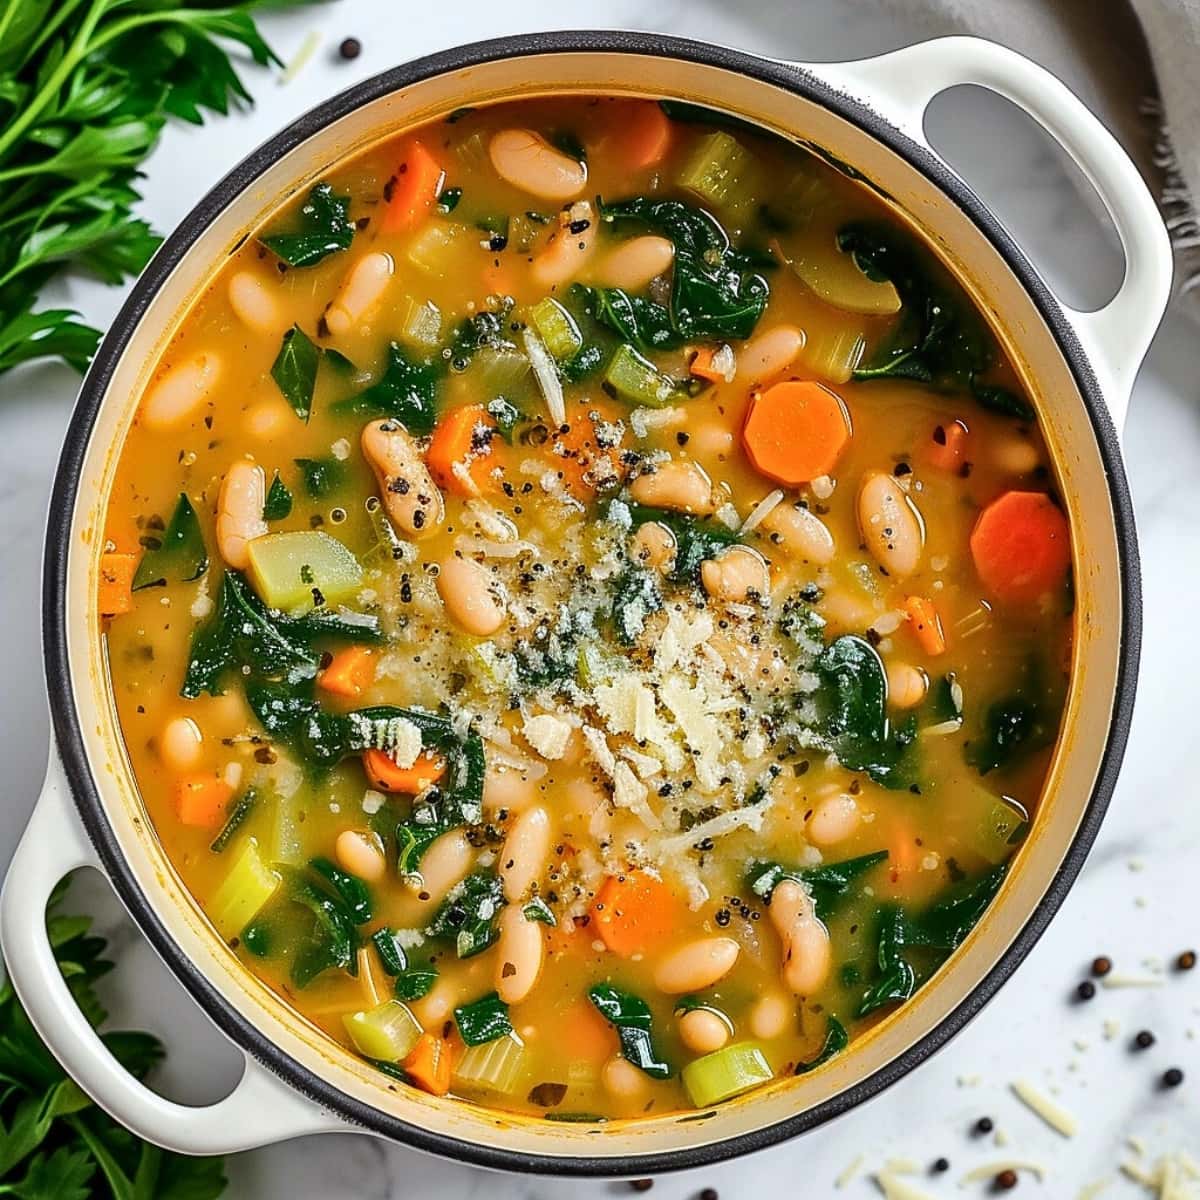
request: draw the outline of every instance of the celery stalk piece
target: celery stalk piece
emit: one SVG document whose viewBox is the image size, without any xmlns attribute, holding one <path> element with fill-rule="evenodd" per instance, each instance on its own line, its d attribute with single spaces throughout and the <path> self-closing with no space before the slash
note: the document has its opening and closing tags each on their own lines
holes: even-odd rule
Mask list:
<svg viewBox="0 0 1200 1200">
<path fill-rule="evenodd" d="M 401 325 L 401 338 L 426 350 L 439 346 L 442 340 L 442 314 L 436 305 L 431 301 L 420 303 L 409 297 L 404 318 Z"/>
<path fill-rule="evenodd" d="M 259 852 L 257 839 L 251 837 L 232 865 L 228 873 L 214 894 L 209 910 L 210 917 L 223 937 L 228 940 L 238 936 L 241 932 L 272 898 L 281 882 L 281 876 L 265 864 Z"/>
<path fill-rule="evenodd" d="M 522 1084 L 525 1048 L 519 1037 L 514 1033 L 467 1049 L 455 1070 L 455 1079 L 460 1085 L 507 1094 L 515 1092 Z"/>
<path fill-rule="evenodd" d="M 457 222 L 443 221 L 431 221 L 416 235 L 407 248 L 407 258 L 412 265 L 434 276 L 444 277 L 449 274 L 459 246 L 465 243 L 471 234 L 467 227 Z"/>
<path fill-rule="evenodd" d="M 250 577 L 260 597 L 270 607 L 294 614 L 311 610 L 317 600 L 313 592 L 318 592 L 326 604 L 337 604 L 354 596 L 363 586 L 363 571 L 353 553 L 342 543 L 323 531 L 303 530 L 269 534 L 253 539 L 248 545 Z"/>
<path fill-rule="evenodd" d="M 348 1035 L 357 1050 L 367 1058 L 390 1062 L 399 1062 L 411 1052 L 422 1032 L 422 1028 L 409 1009 L 398 1000 L 387 1000 L 373 1008 L 344 1015 L 343 1022 Z"/>
<path fill-rule="evenodd" d="M 974 840 L 975 848 L 989 863 L 996 865 L 1007 860 L 1027 835 L 1029 823 L 1028 817 L 1016 802 L 992 795 L 981 796 L 983 806 Z"/>
<path fill-rule="evenodd" d="M 755 1043 L 743 1042 L 733 1044 L 689 1063 L 682 1071 L 682 1080 L 694 1105 L 703 1108 L 743 1093 L 771 1080 L 775 1076 L 762 1050 Z"/>
<path fill-rule="evenodd" d="M 834 383 L 845 383 L 850 379 L 862 359 L 866 346 L 866 339 L 862 330 L 853 328 L 846 329 L 840 328 L 835 331 L 825 330 L 815 334 L 810 331 L 797 362 L 821 379 Z"/>
<path fill-rule="evenodd" d="M 468 373 L 472 388 L 488 397 L 499 395 L 512 399 L 520 397 L 531 385 L 531 365 L 527 356 L 514 347 L 498 346 L 484 346 L 474 353 Z"/>
<path fill-rule="evenodd" d="M 681 171 L 679 182 L 682 187 L 692 191 L 714 206 L 736 211 L 752 202 L 758 190 L 756 177 L 759 169 L 755 155 L 727 131 L 715 131 L 698 142 Z"/>
<path fill-rule="evenodd" d="M 604 380 L 620 397 L 629 403 L 649 407 L 664 407 L 683 398 L 683 394 L 672 380 L 662 374 L 630 345 L 622 344 L 615 352 L 605 371 Z"/>
<path fill-rule="evenodd" d="M 573 317 L 563 306 L 549 296 L 539 301 L 530 312 L 530 320 L 546 347 L 554 358 L 561 361 L 571 358 L 582 346 L 583 338 Z"/>
<path fill-rule="evenodd" d="M 840 250 L 832 233 L 805 236 L 798 249 L 788 246 L 790 267 L 814 294 L 827 304 L 848 312 L 871 315 L 889 315 L 897 313 L 901 307 L 901 298 L 891 280 L 873 279 L 862 270 L 853 254 Z"/>
</svg>

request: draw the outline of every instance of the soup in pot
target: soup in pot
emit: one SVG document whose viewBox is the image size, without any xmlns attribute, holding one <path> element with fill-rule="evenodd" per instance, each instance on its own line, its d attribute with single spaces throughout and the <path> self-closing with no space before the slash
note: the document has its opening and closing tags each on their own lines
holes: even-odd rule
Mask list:
<svg viewBox="0 0 1200 1200">
<path fill-rule="evenodd" d="M 1068 687 L 1072 629 L 1070 533 L 1033 406 L 981 315 L 927 249 L 868 187 L 803 148 L 703 109 L 667 102 L 569 96 L 462 110 L 335 165 L 231 254 L 182 321 L 140 400 L 112 485 L 98 585 L 113 691 L 132 767 L 164 850 L 210 921 L 245 967 L 335 1040 L 412 1087 L 550 1119 L 624 1119 L 704 1107 L 822 1065 L 914 995 L 960 945 L 992 901 L 1038 810 Z"/>
</svg>

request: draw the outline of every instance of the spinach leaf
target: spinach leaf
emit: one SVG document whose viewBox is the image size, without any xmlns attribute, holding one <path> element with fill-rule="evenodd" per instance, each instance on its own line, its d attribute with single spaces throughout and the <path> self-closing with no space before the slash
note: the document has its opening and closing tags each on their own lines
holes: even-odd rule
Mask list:
<svg viewBox="0 0 1200 1200">
<path fill-rule="evenodd" d="M 617 579 L 612 598 L 611 617 L 618 641 L 625 646 L 633 646 L 645 629 L 647 618 L 663 608 L 663 599 L 655 577 L 643 567 L 631 563 Z"/>
<path fill-rule="evenodd" d="M 915 740 L 916 724 L 913 716 L 896 729 L 891 726 L 886 713 L 886 674 L 878 654 L 866 640 L 855 635 L 843 635 L 826 647 L 817 658 L 814 668 L 820 682 L 815 700 L 824 733 L 841 764 L 849 770 L 866 772 L 875 782 L 892 789 L 910 787 L 915 781 L 911 748 Z"/>
<path fill-rule="evenodd" d="M 403 971 L 397 976 L 394 990 L 396 998 L 406 1001 L 421 999 L 430 992 L 437 978 L 437 971 L 430 967 L 425 968 L 409 968 Z"/>
<path fill-rule="evenodd" d="M 293 496 L 276 471 L 264 502 L 263 516 L 266 521 L 276 521 L 285 519 L 290 515 L 293 505 Z"/>
<path fill-rule="evenodd" d="M 959 946 L 978 922 L 998 891 L 1006 876 L 1010 864 L 1006 861 L 973 880 L 966 880 L 950 888 L 920 914 L 908 921 L 908 944 L 930 947 L 949 953 Z"/>
<path fill-rule="evenodd" d="M 881 977 L 863 996 L 858 1009 L 858 1016 L 865 1016 L 879 1008 L 909 999 L 917 988 L 917 976 L 913 967 L 904 956 L 907 939 L 908 927 L 903 910 L 897 905 L 881 907 L 878 916 L 877 964 Z"/>
<path fill-rule="evenodd" d="M 495 420 L 497 429 L 500 434 L 509 445 L 513 445 L 515 429 L 522 419 L 521 411 L 503 396 L 498 396 L 488 402 L 486 408 L 489 415 Z"/>
<path fill-rule="evenodd" d="M 258 238 L 260 242 L 291 267 L 306 267 L 314 265 L 330 254 L 349 247 L 354 237 L 355 227 L 349 219 L 350 197 L 336 194 L 329 184 L 322 182 L 313 187 L 299 214 L 298 230 L 291 233 L 272 234 Z"/>
<path fill-rule="evenodd" d="M 558 926 L 556 916 L 545 900 L 540 897 L 535 896 L 523 906 L 522 912 L 525 919 L 552 927 Z"/>
<path fill-rule="evenodd" d="M 383 927 L 371 934 L 370 939 L 375 948 L 383 970 L 392 977 L 400 977 L 408 968 L 407 954 L 396 930 L 390 927 Z"/>
<path fill-rule="evenodd" d="M 682 339 L 717 338 L 743 339 L 751 335 L 769 300 L 769 287 L 764 277 L 750 269 L 750 259 L 733 248 L 725 230 L 708 212 L 680 201 L 637 197 L 625 201 L 600 205 L 601 216 L 608 221 L 630 221 L 652 228 L 673 242 L 675 248 L 670 315 L 672 328 Z"/>
<path fill-rule="evenodd" d="M 620 991 L 608 984 L 596 984 L 588 990 L 588 997 L 602 1016 L 612 1024 L 618 1035 L 622 1057 L 653 1078 L 666 1079 L 672 1074 L 670 1066 L 655 1054 L 652 1035 L 652 1014 L 647 1004 L 639 996 Z"/>
<path fill-rule="evenodd" d="M 1036 414 L 1031 404 L 1022 396 L 1005 387 L 993 385 L 987 385 L 972 381 L 971 389 L 974 400 L 984 409 L 1031 423 L 1036 420 Z"/>
<path fill-rule="evenodd" d="M 448 214 L 456 208 L 463 196 L 463 189 L 459 187 L 447 187 L 442 190 L 437 199 L 437 205 L 442 212 Z"/>
<path fill-rule="evenodd" d="M 583 297 L 587 313 L 601 324 L 613 330 L 624 340 L 644 352 L 677 347 L 684 341 L 673 327 L 670 310 L 655 301 L 632 295 L 620 288 L 591 288 L 577 283 L 572 289 L 573 293 Z"/>
<path fill-rule="evenodd" d="M 983 775 L 995 769 L 1007 766 L 1023 754 L 1047 742 L 1048 734 L 1037 705 L 1018 694 L 994 702 L 986 710 L 981 737 L 972 739 L 967 748 L 967 760 Z"/>
<path fill-rule="evenodd" d="M 356 954 L 359 942 L 353 917 L 343 902 L 306 878 L 299 877 L 293 881 L 290 896 L 291 900 L 307 909 L 313 918 L 311 933 L 297 948 L 291 963 L 290 978 L 295 987 L 304 988 L 326 970 L 335 969 L 356 973 Z"/>
<path fill-rule="evenodd" d="M 186 582 L 199 578 L 208 567 L 208 555 L 198 517 L 187 495 L 182 492 L 158 546 L 150 548 L 142 558 L 133 579 L 132 590 L 170 582 Z"/>
<path fill-rule="evenodd" d="M 889 852 L 883 850 L 840 861 L 809 868 L 790 869 L 773 862 L 755 863 L 748 874 L 748 882 L 752 890 L 768 902 L 775 887 L 784 879 L 790 879 L 805 885 L 812 894 L 817 916 L 825 922 L 835 913 L 838 904 L 860 877 L 876 865 L 887 860 Z"/>
<path fill-rule="evenodd" d="M 283 396 L 301 420 L 307 422 L 310 416 L 321 354 L 320 350 L 297 324 L 283 334 L 280 347 L 271 369 L 271 374 Z"/>
<path fill-rule="evenodd" d="M 325 857 L 317 857 L 309 861 L 309 868 L 324 881 L 336 894 L 344 906 L 355 924 L 360 925 L 371 920 L 373 913 L 373 907 L 368 886 L 362 879 L 340 868 Z"/>
<path fill-rule="evenodd" d="M 481 1045 L 511 1034 L 513 1030 L 507 1006 L 494 991 L 475 1001 L 455 1008 L 454 1015 L 460 1035 L 468 1046 Z"/>
<path fill-rule="evenodd" d="M 853 255 L 861 268 L 872 278 L 891 280 L 902 300 L 902 318 L 891 338 L 853 376 L 861 380 L 889 377 L 911 379 L 944 387 L 969 387 L 976 375 L 986 370 L 996 355 L 990 336 L 966 300 L 936 278 L 932 261 L 915 247 L 911 236 L 889 226 L 873 222 L 859 222 L 842 227 L 838 235 L 839 248 Z"/>
<path fill-rule="evenodd" d="M 659 106 L 670 119 L 677 122 L 702 124 L 718 128 L 723 128 L 761 136 L 763 131 L 759 126 L 742 118 L 706 106 L 684 101 L 663 99 L 658 101 Z"/>
<path fill-rule="evenodd" d="M 312 499 L 324 499 L 335 493 L 342 485 L 345 479 L 346 471 L 344 464 L 336 458 L 331 456 L 319 459 L 298 458 L 293 461 L 300 468 L 306 492 Z"/>
<path fill-rule="evenodd" d="M 230 810 L 224 825 L 210 845 L 210 850 L 215 853 L 223 852 L 248 817 L 256 803 L 256 791 L 251 787 L 241 795 Z"/>
<path fill-rule="evenodd" d="M 826 1033 L 822 1046 L 815 1057 L 809 1060 L 796 1065 L 794 1074 L 798 1075 L 808 1073 L 845 1050 L 849 1042 L 847 1031 L 836 1017 L 829 1015 L 827 1018 Z"/>
<path fill-rule="evenodd" d="M 505 902 L 501 881 L 495 873 L 477 872 L 470 875 L 455 888 L 443 903 L 425 931 L 428 937 L 454 939 L 457 958 L 464 959 L 471 957 L 488 948 L 498 937 L 497 920 Z"/>
<path fill-rule="evenodd" d="M 336 414 L 390 418 L 400 422 L 411 435 L 422 436 L 432 433 L 437 417 L 437 397 L 441 368 L 433 358 L 412 359 L 398 342 L 389 344 L 387 364 L 380 379 L 360 393 L 336 402 L 332 407 Z"/>
<path fill-rule="evenodd" d="M 651 521 L 660 523 L 669 529 L 675 540 L 676 551 L 674 563 L 668 577 L 672 582 L 680 584 L 698 584 L 700 580 L 700 569 L 703 561 L 713 557 L 739 540 L 736 532 L 715 521 L 667 510 L 638 505 L 629 505 L 633 529 Z"/>
<path fill-rule="evenodd" d="M 507 301 L 497 309 L 483 309 L 466 318 L 456 327 L 450 341 L 450 361 L 455 370 L 463 370 L 473 354 L 484 348 L 511 350 L 516 348 L 516 344 L 506 335 L 513 306 L 511 301 Z"/>
</svg>

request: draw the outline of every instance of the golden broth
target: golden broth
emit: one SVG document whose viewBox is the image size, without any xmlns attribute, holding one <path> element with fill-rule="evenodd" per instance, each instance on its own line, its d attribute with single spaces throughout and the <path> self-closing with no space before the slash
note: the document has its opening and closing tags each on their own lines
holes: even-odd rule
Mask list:
<svg viewBox="0 0 1200 1200">
<path fill-rule="evenodd" d="M 934 380 L 853 377 L 968 304 L 867 190 L 796 146 L 693 118 L 660 123 L 648 102 L 556 98 L 461 113 L 338 165 L 323 181 L 349 200 L 349 221 L 326 226 L 347 243 L 311 265 L 289 265 L 256 238 L 222 267 L 161 360 L 123 452 L 108 510 L 106 569 L 119 578 L 102 602 L 119 719 L 143 798 L 170 860 L 246 965 L 334 1038 L 423 1086 L 550 1117 L 632 1117 L 708 1105 L 754 1081 L 735 1071 L 731 1084 L 711 1061 L 681 1076 L 691 1062 L 738 1047 L 776 1077 L 836 1051 L 932 973 L 973 924 L 1036 809 L 1067 686 L 1071 609 L 1065 560 L 1032 541 L 1000 541 L 1001 593 L 1029 562 L 1049 561 L 1044 595 L 999 596 L 982 582 L 970 544 L 982 509 L 1007 491 L 1047 493 L 1052 470 L 1018 383 L 994 346 L 962 371 L 964 325 L 948 350 L 925 339 Z M 328 603 L 313 568 L 288 617 L 270 609 L 276 578 L 249 639 L 261 646 L 282 629 L 294 658 L 225 645 L 222 665 L 196 672 L 206 630 L 220 621 L 227 561 L 245 554 L 245 537 L 331 534 L 362 566 L 350 595 Z M 424 433 L 410 396 L 432 395 L 444 436 L 447 416 L 463 405 L 491 405 L 469 428 L 458 470 L 442 476 L 445 520 L 399 526 L 392 505 L 409 493 L 394 484 L 383 491 L 359 441 L 365 425 L 389 416 Z M 743 433 L 751 404 L 793 379 L 830 388 L 848 423 L 830 469 L 815 479 L 780 481 L 757 470 Z M 395 730 L 343 721 L 346 747 L 318 764 L 305 720 L 379 704 L 446 714 L 452 772 L 413 800 L 412 772 L 395 767 L 384 782 L 364 775 L 362 736 L 403 758 Z M 675 263 L 638 280 L 639 259 L 614 265 L 613 249 L 665 230 L 643 220 L 605 220 L 594 199 L 647 197 L 711 211 L 743 257 L 691 254 L 688 270 L 724 273 L 708 292 L 671 293 L 695 227 L 667 227 Z M 754 552 L 737 561 L 766 587 L 726 596 L 697 560 L 681 579 L 644 555 L 633 532 L 659 515 L 674 539 L 675 567 L 693 543 L 700 559 L 719 560 L 738 542 Z M 919 558 L 909 572 L 896 571 L 859 501 L 863 484 L 879 472 L 907 511 L 919 513 Z M 349 695 L 328 688 L 348 639 L 313 634 L 302 610 L 366 613 L 379 624 Z M 679 468 L 699 467 L 709 486 L 700 514 L 646 512 L 633 501 Z M 223 486 L 233 468 L 286 486 L 291 512 L 265 521 Z M 510 873 L 522 816 L 540 809 L 542 844 L 529 883 L 506 895 L 496 876 Z M 838 249 L 837 232 L 866 221 L 920 265 L 918 279 L 890 251 L 871 262 Z M 612 367 L 630 338 L 624 295 L 578 291 L 632 280 L 642 376 L 636 396 Z M 565 395 L 564 426 L 528 360 L 558 334 L 583 342 L 552 371 Z M 620 1040 L 588 990 L 608 984 L 630 1014 L 639 998 L 652 1032 Z M 749 339 L 730 333 L 680 336 L 688 318 L 735 327 L 729 309 L 755 305 L 755 275 L 770 291 Z M 453 772 L 474 737 L 486 757 L 483 815 L 453 807 L 476 785 Z M 183 493 L 198 519 L 206 570 L 164 530 Z M 788 886 L 799 912 L 784 930 L 761 863 L 808 874 Z M 434 162 L 437 203 L 422 192 L 406 217 L 414 136 Z M 548 140 L 498 174 L 496 135 L 536 129 Z M 229 877 L 253 846 L 262 902 L 229 903 Z M 278 684 L 308 713 L 290 725 L 246 693 Z M 477 599 L 500 623 L 475 637 L 460 617 L 473 576 L 487 581 Z M 370 935 L 396 929 L 408 963 L 397 987 Z M 391 1039 L 363 1041 L 345 1019 L 354 1012 L 392 1017 Z M 375 296 L 350 276 L 367 255 L 388 255 L 389 271 Z M 319 230 L 299 212 L 303 197 L 275 217 L 262 236 Z M 317 858 L 366 879 L 370 916 L 352 910 L 354 881 L 309 866 Z M 479 1032 L 471 1012 L 454 1014 L 499 990 L 499 1025 Z M 468 942 L 446 930 L 446 904 L 475 903 Z M 819 457 L 821 434 L 786 430 L 784 459 L 808 446 Z M 931 605 L 944 634 L 917 633 L 913 596 Z M 304 347 L 319 347 L 310 418 L 296 415 L 312 366 Z M 840 879 L 828 866 L 887 851 L 886 857 Z M 564 200 L 536 194 L 586 172 L 586 183 Z M 154 565 L 131 593 L 118 585 L 146 554 Z M 514 1030 L 464 1052 L 462 1034 Z M 488 893 L 479 906 L 459 881 L 469 873 Z M 264 590 L 265 568 L 250 570 L 243 594 Z M 285 362 L 280 342 L 295 325 L 300 348 Z M 421 816 L 441 833 L 425 859 Z M 800 504 L 804 536 L 779 525 Z M 334 961 L 349 925 L 350 965 Z"/>
</svg>

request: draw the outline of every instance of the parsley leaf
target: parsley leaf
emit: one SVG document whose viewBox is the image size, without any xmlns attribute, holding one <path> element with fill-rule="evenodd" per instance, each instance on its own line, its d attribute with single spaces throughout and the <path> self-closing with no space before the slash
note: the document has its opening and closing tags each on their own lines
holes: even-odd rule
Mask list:
<svg viewBox="0 0 1200 1200">
<path fill-rule="evenodd" d="M 271 374 L 282 394 L 302 421 L 307 422 L 310 416 L 321 354 L 320 350 L 297 324 L 283 334 L 278 354 L 271 368 Z"/>
</svg>

